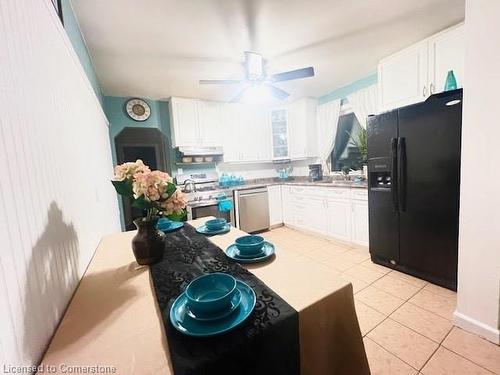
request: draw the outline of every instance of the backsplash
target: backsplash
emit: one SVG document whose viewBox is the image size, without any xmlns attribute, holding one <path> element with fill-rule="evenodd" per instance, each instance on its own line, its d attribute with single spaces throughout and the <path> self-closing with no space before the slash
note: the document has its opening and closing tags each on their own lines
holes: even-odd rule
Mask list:
<svg viewBox="0 0 500 375">
<path fill-rule="evenodd" d="M 231 175 L 241 176 L 246 180 L 265 178 L 273 178 L 278 177 L 278 173 L 276 170 L 284 166 L 284 164 L 272 163 L 241 163 L 236 164 L 230 163 L 220 163 L 214 168 L 185 168 L 187 167 L 182 168 L 182 173 L 200 173 L 217 171 L 221 175 L 224 173 Z M 315 162 L 315 159 L 305 159 L 307 160 L 293 161 L 285 165 L 290 165 L 294 168 L 290 176 L 307 176 L 309 172 L 308 165 Z M 174 176 L 179 172 L 176 168 L 173 172 Z"/>
</svg>

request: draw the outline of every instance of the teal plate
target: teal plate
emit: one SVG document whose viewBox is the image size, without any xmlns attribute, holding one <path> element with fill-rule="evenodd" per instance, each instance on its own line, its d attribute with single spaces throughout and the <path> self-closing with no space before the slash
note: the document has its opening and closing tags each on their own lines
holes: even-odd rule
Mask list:
<svg viewBox="0 0 500 375">
<path fill-rule="evenodd" d="M 197 316 L 191 311 L 189 307 L 186 307 L 187 313 L 191 318 L 200 321 L 211 321 L 220 319 L 224 318 L 230 314 L 239 307 L 239 306 L 241 302 L 241 294 L 238 290 L 231 301 L 231 307 L 225 311 L 210 315 L 204 316 L 203 317 Z"/>
<path fill-rule="evenodd" d="M 156 228 L 158 229 L 165 233 L 174 231 L 184 226 L 184 222 L 172 222 L 172 223 L 168 228 L 164 228 L 158 227 Z"/>
<path fill-rule="evenodd" d="M 226 250 L 225 255 L 239 263 L 256 263 L 264 261 L 268 259 L 274 255 L 275 251 L 274 245 L 266 241 L 265 241 L 262 249 L 263 251 L 262 253 L 258 254 L 258 256 L 250 258 L 245 256 L 246 257 L 239 256 L 239 251 L 235 244 L 230 245 Z"/>
<path fill-rule="evenodd" d="M 206 235 L 214 235 L 223 234 L 229 232 L 231 228 L 231 226 L 230 224 L 226 224 L 222 229 L 214 231 L 209 230 L 205 225 L 203 225 L 197 228 L 196 231 L 199 233 Z"/>
<path fill-rule="evenodd" d="M 256 301 L 256 297 L 252 288 L 242 281 L 237 280 L 237 287 L 241 295 L 241 302 L 234 312 L 223 318 L 217 320 L 207 321 L 201 321 L 193 319 L 189 316 L 187 304 L 187 298 L 183 292 L 174 302 L 170 310 L 170 320 L 175 329 L 184 334 L 197 337 L 208 337 L 222 334 L 235 328 L 244 322 L 254 309 Z"/>
</svg>

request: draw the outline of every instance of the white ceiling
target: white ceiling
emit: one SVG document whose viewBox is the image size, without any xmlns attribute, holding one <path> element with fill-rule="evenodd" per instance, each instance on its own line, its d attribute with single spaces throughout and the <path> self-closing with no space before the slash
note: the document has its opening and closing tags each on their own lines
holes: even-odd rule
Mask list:
<svg viewBox="0 0 500 375">
<path fill-rule="evenodd" d="M 220 79 L 241 78 L 243 74 L 243 51 L 250 50 L 261 52 L 268 61 L 271 73 L 309 66 L 315 67 L 315 77 L 283 83 L 276 85 L 292 94 L 291 99 L 301 96 L 321 96 L 337 88 L 375 72 L 378 60 L 402 48 L 464 19 L 464 0 L 104 0 L 71 0 L 96 69 L 99 80 L 106 95 L 123 96 L 135 96 L 159 99 L 177 96 L 228 101 L 238 91 L 237 87 L 198 85 L 198 79 Z"/>
</svg>

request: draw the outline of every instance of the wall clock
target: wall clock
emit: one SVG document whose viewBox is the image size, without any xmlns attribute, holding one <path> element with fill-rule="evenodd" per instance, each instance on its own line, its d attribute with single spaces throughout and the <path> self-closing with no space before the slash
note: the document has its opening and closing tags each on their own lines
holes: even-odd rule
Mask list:
<svg viewBox="0 0 500 375">
<path fill-rule="evenodd" d="M 142 99 L 135 98 L 127 101 L 126 106 L 126 111 L 129 117 L 136 121 L 145 121 L 149 118 L 151 114 L 151 110 L 148 104 Z"/>
</svg>

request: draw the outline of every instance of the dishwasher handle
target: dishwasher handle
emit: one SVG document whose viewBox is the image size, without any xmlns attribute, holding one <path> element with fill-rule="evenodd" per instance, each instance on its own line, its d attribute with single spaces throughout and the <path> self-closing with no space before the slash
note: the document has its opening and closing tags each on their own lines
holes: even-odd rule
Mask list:
<svg viewBox="0 0 500 375">
<path fill-rule="evenodd" d="M 267 187 L 264 187 L 260 188 L 255 188 L 245 189 L 239 190 L 237 191 L 239 196 L 250 195 L 260 193 L 268 193 Z"/>
</svg>

